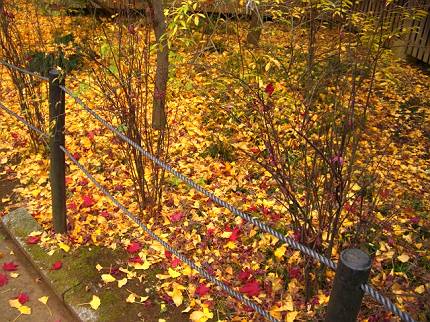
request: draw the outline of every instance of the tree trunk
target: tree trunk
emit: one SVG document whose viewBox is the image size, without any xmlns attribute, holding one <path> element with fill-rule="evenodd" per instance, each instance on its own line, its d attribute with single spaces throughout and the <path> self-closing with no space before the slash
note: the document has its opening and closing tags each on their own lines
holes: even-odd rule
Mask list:
<svg viewBox="0 0 430 322">
<path fill-rule="evenodd" d="M 251 14 L 251 18 L 248 35 L 247 36 L 247 42 L 249 45 L 256 46 L 258 45 L 262 31 L 262 19 L 257 9 L 253 9 Z"/>
<path fill-rule="evenodd" d="M 169 51 L 168 48 L 166 30 L 167 28 L 164 16 L 162 0 L 149 0 L 152 23 L 156 39 L 159 45 L 157 53 L 157 62 L 153 100 L 152 127 L 157 130 L 161 130 L 165 128 L 166 124 L 166 114 L 165 110 L 169 63 L 168 58 Z"/>
</svg>

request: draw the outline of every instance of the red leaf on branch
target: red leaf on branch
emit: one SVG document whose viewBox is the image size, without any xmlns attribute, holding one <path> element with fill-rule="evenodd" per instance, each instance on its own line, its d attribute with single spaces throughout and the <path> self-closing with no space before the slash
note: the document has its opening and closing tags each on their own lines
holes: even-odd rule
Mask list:
<svg viewBox="0 0 430 322">
<path fill-rule="evenodd" d="M 137 242 L 134 242 L 130 243 L 127 247 L 127 252 L 131 254 L 139 252 L 141 248 L 141 245 Z"/>
<path fill-rule="evenodd" d="M 16 271 L 18 266 L 18 265 L 13 262 L 5 262 L 3 265 L 3 270 L 8 271 Z"/>
<path fill-rule="evenodd" d="M 258 295 L 260 292 L 261 291 L 259 283 L 255 280 L 253 280 L 249 282 L 242 287 L 240 288 L 240 292 L 244 293 L 248 296 L 250 297 Z"/>
<path fill-rule="evenodd" d="M 28 244 L 37 244 L 41 239 L 41 237 L 39 236 L 28 236 L 26 242 Z"/>
<path fill-rule="evenodd" d="M 22 305 L 29 301 L 29 297 L 25 292 L 24 294 L 23 292 L 19 294 L 17 298 L 18 300 Z"/>
<path fill-rule="evenodd" d="M 57 261 L 52 265 L 51 270 L 58 270 L 62 268 L 62 263 L 61 261 Z"/>
<path fill-rule="evenodd" d="M 195 293 L 201 297 L 205 295 L 209 292 L 210 288 L 208 287 L 204 284 L 200 284 L 196 289 Z"/>
<path fill-rule="evenodd" d="M 0 287 L 1 287 L 7 284 L 8 282 L 8 280 L 7 275 L 3 274 L 0 273 Z"/>
</svg>

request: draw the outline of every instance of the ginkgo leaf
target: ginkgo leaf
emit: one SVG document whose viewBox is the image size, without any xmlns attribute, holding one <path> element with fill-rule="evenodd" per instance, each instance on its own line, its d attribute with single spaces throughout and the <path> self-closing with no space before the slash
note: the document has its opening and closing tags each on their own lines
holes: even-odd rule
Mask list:
<svg viewBox="0 0 430 322">
<path fill-rule="evenodd" d="M 403 263 L 405 263 L 409 261 L 410 257 L 406 254 L 403 254 L 397 257 L 397 259 Z"/>
<path fill-rule="evenodd" d="M 142 262 L 144 263 L 132 263 L 131 266 L 138 270 L 147 270 L 151 265 L 151 263 L 147 261 Z"/>
<path fill-rule="evenodd" d="M 175 278 L 179 277 L 182 274 L 178 272 L 171 268 L 170 269 L 169 267 L 168 272 L 170 276 L 170 277 Z"/>
<path fill-rule="evenodd" d="M 109 283 L 117 281 L 115 280 L 117 279 L 110 274 L 103 274 L 102 273 L 101 278 L 105 283 Z"/>
<path fill-rule="evenodd" d="M 14 308 L 18 308 L 22 306 L 22 305 L 19 301 L 18 299 L 13 299 L 9 300 L 9 303 L 10 307 Z"/>
<path fill-rule="evenodd" d="M 39 298 L 38 297 L 38 301 L 46 305 L 49 298 L 48 296 L 43 296 Z"/>
<path fill-rule="evenodd" d="M 26 315 L 30 315 L 31 313 L 31 308 L 27 306 L 24 305 L 18 308 L 18 309 L 20 313 Z"/>
<path fill-rule="evenodd" d="M 94 295 L 92 296 L 92 300 L 88 303 L 91 307 L 92 309 L 97 310 L 99 307 L 101 303 L 100 298 L 98 296 Z"/>
<path fill-rule="evenodd" d="M 65 252 L 69 252 L 70 250 L 70 246 L 69 246 L 66 244 L 62 242 L 60 242 L 59 245 L 59 247 L 65 251 Z"/>
<path fill-rule="evenodd" d="M 125 285 L 127 284 L 128 280 L 127 278 L 122 278 L 124 279 L 118 280 L 118 287 L 120 288 Z"/>
<path fill-rule="evenodd" d="M 276 249 L 274 253 L 275 257 L 277 257 L 279 259 L 283 257 L 286 251 L 286 247 L 284 245 Z"/>
<path fill-rule="evenodd" d="M 135 303 L 136 299 L 136 295 L 132 293 L 127 297 L 126 302 L 129 303 Z"/>
</svg>

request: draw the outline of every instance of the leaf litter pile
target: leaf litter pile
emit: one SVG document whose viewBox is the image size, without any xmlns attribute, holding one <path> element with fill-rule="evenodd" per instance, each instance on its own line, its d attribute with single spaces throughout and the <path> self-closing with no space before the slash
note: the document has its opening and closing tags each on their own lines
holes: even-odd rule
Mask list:
<svg viewBox="0 0 430 322">
<path fill-rule="evenodd" d="M 145 289 L 129 291 L 129 296 L 123 299 L 129 305 L 142 305 L 151 300 L 161 304 L 161 310 L 177 305 L 192 321 L 223 320 L 257 320 L 262 319 L 248 308 L 234 300 L 200 276 L 132 223 L 69 161 L 67 172 L 67 212 L 70 232 L 64 236 L 52 234 L 48 157 L 31 149 L 28 133 L 24 126 L 0 110 L 0 163 L 5 177 L 21 182 L 9 200 L 2 200 L 3 204 L 24 205 L 44 228 L 45 232 L 34 232 L 26 239 L 28 244 L 40 244 L 48 253 L 69 252 L 83 245 L 96 245 L 126 251 L 128 259 L 108 267 L 96 266 L 101 282 L 112 288 L 126 288 L 130 280 L 144 281 L 148 270 L 157 270 L 156 299 L 150 299 Z M 370 282 L 394 300 L 398 306 L 418 317 L 429 313 L 430 271 L 429 236 L 430 176 L 430 77 L 417 68 L 387 56 L 382 70 L 377 75 L 375 92 L 372 98 L 373 108 L 364 144 L 370 155 L 378 155 L 378 172 L 384 183 L 382 206 L 377 213 L 377 229 L 370 232 L 374 238 L 368 246 L 374 257 Z M 164 192 L 162 212 L 155 218 L 143 218 L 147 227 L 210 273 L 270 311 L 273 316 L 286 321 L 319 319 L 324 311 L 334 273 L 328 269 L 326 287 L 318 290 L 307 303 L 304 298 L 303 269 L 305 259 L 301 254 L 216 205 L 169 174 Z M 170 164 L 175 168 L 218 196 L 266 222 L 286 234 L 294 237 L 286 211 L 270 192 L 274 185 L 268 172 L 248 162 L 239 151 L 255 153 L 247 128 L 235 129 L 237 125 L 221 110 L 214 116 L 214 101 L 208 100 L 202 88 L 210 86 L 214 79 L 198 69 L 178 64 L 171 76 L 168 98 L 171 137 Z M 116 137 L 74 103 L 73 99 L 67 97 L 66 146 L 82 164 L 134 214 L 139 213 L 132 180 L 121 152 L 121 144 Z M 67 86 L 77 93 L 96 111 L 104 102 L 91 87 L 91 68 L 84 66 L 67 79 Z M 373 301 L 364 301 L 362 319 L 368 321 L 389 321 L 397 319 Z M 1 68 L 1 101 L 18 112 L 17 96 L 6 70 Z M 267 79 L 260 84 L 263 91 L 275 99 L 281 99 L 286 88 L 280 83 Z M 22 314 L 30 314 L 32 309 L 25 305 L 28 298 L 24 292 L 8 303 Z M 262 41 L 275 43 L 282 38 L 284 32 L 272 26 Z M 0 290 L 7 284 L 8 274 L 16 269 L 13 263 L 2 263 Z M 74 30 L 73 17 L 62 17 L 63 32 L 86 32 Z M 89 294 L 87 305 L 95 310 L 104 305 L 96 294 Z M 228 54 L 207 53 L 206 62 L 222 62 Z M 210 153 L 217 142 L 229 148 Z M 52 265 L 52 270 L 62 269 L 62 261 Z M 16 20 L 32 19 L 16 14 Z M 374 153 L 388 145 L 384 153 Z M 239 50 L 232 45 L 226 52 Z M 344 228 L 355 224 L 345 221 Z M 338 249 L 334 250 L 334 259 L 338 258 Z M 268 67 L 276 74 L 276 66 Z M 186 58 L 187 53 L 177 52 Z"/>
</svg>

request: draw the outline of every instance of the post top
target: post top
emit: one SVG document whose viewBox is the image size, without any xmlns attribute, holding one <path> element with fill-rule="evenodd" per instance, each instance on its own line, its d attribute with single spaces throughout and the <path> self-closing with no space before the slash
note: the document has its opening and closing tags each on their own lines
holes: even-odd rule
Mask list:
<svg viewBox="0 0 430 322">
<path fill-rule="evenodd" d="M 340 258 L 343 264 L 349 268 L 355 270 L 362 271 L 366 271 L 370 269 L 371 265 L 371 261 L 370 256 L 366 253 L 359 249 L 347 249 L 343 251 L 342 252 Z"/>
<path fill-rule="evenodd" d="M 56 77 L 60 75 L 59 71 L 55 68 L 51 68 L 49 71 L 49 75 L 51 76 L 55 76 Z"/>
</svg>

